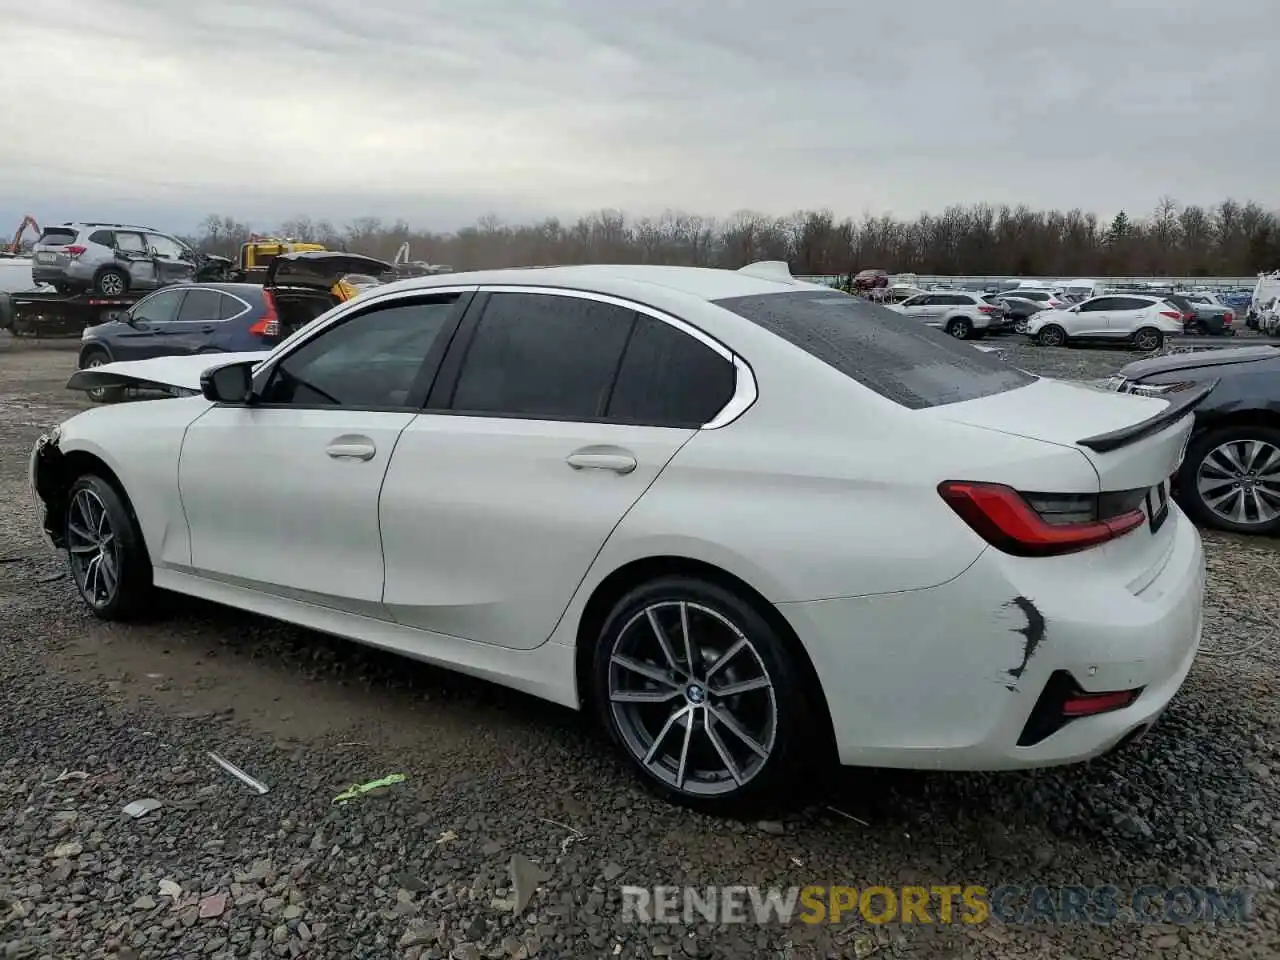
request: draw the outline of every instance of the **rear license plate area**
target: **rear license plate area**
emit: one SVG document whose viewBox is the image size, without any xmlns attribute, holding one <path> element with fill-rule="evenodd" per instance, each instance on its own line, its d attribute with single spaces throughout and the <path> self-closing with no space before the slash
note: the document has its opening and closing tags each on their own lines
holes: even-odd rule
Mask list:
<svg viewBox="0 0 1280 960">
<path fill-rule="evenodd" d="M 36 254 L 36 261 L 42 263 L 56 263 L 58 258 L 56 254 L 47 252 L 41 252 Z"/>
<path fill-rule="evenodd" d="M 1169 510 L 1169 481 L 1165 481 L 1149 489 L 1145 499 L 1145 505 L 1149 528 L 1153 534 L 1157 532 L 1168 518 Z"/>
</svg>

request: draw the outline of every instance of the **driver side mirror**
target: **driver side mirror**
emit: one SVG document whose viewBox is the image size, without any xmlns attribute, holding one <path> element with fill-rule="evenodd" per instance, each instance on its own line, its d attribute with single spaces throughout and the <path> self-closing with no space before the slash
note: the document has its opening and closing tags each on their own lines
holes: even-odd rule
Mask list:
<svg viewBox="0 0 1280 960">
<path fill-rule="evenodd" d="M 202 395 L 210 402 L 237 405 L 248 405 L 253 399 L 253 386 L 252 371 L 256 361 L 245 361 L 205 370 L 201 375 L 200 381 Z"/>
</svg>

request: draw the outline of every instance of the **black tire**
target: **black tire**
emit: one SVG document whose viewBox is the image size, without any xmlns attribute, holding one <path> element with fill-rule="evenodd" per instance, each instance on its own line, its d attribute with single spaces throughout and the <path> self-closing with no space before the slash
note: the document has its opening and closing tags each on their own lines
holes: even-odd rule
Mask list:
<svg viewBox="0 0 1280 960">
<path fill-rule="evenodd" d="M 1261 522 L 1237 522 L 1217 512 L 1207 503 L 1198 483 L 1201 466 L 1210 455 L 1224 444 L 1251 441 L 1259 441 L 1280 450 L 1280 428 L 1262 425 L 1242 425 L 1206 430 L 1192 438 L 1177 477 L 1179 499 L 1189 515 L 1201 525 L 1239 533 L 1263 535 L 1280 532 L 1280 516 Z M 1251 508 L 1245 516 L 1253 518 L 1256 514 Z M 1210 470 L 1210 476 L 1217 476 L 1217 471 Z M 1225 478 L 1222 489 L 1226 489 Z"/>
<path fill-rule="evenodd" d="M 1065 346 L 1068 341 L 1067 335 L 1065 331 L 1060 325 L 1054 324 L 1048 324 L 1037 333 L 1036 338 L 1038 343 L 1043 346 Z"/>
<path fill-rule="evenodd" d="M 603 726 L 648 788 L 669 801 L 711 814 L 742 815 L 778 810 L 788 792 L 794 797 L 797 779 L 815 764 L 816 731 L 824 729 L 812 705 L 819 700 L 789 643 L 749 601 L 725 587 L 696 578 L 675 575 L 662 577 L 633 589 L 614 606 L 597 639 L 593 667 L 594 700 Z M 668 643 L 678 664 L 688 664 L 678 627 L 688 621 L 698 651 L 693 658 L 698 665 L 691 681 L 685 668 L 679 678 L 659 683 L 614 664 L 614 653 L 632 651 L 632 643 L 645 643 L 656 652 L 661 650 L 646 612 L 653 607 L 668 625 Z M 654 739 L 679 751 L 685 726 L 673 722 L 673 712 L 689 710 L 694 724 L 688 756 L 722 766 L 718 772 L 707 766 L 678 787 L 677 758 L 656 757 L 652 766 L 643 760 Z M 757 733 L 749 718 L 767 716 L 771 705 L 774 719 L 760 728 L 772 730 L 771 743 L 763 760 L 717 718 L 708 728 L 708 718 L 727 713 L 748 733 Z M 711 684 L 704 657 L 708 648 L 719 655 L 708 664 L 731 682 L 745 672 L 748 681 L 758 683 L 761 674 L 772 686 L 722 698 Z M 622 678 L 648 685 L 670 697 L 663 703 L 613 703 L 611 681 Z M 727 651 L 707 645 L 722 636 L 727 646 L 738 635 L 749 643 L 719 668 L 714 663 Z M 731 778 L 730 765 L 722 764 L 715 739 L 728 750 L 738 775 Z M 741 632 L 726 630 L 717 616 Z M 621 693 L 631 690 L 623 683 Z"/>
<path fill-rule="evenodd" d="M 113 485 L 100 476 L 91 473 L 83 475 L 74 481 L 68 493 L 68 504 L 64 525 L 69 564 L 73 581 L 82 598 L 96 616 L 104 620 L 121 621 L 135 619 L 148 610 L 154 592 L 152 567 L 134 511 Z M 93 557 L 86 558 L 85 531 L 98 536 L 105 536 L 104 530 L 110 534 L 110 542 L 98 548 L 98 575 L 93 574 Z M 96 516 L 92 515 L 98 505 L 105 513 L 105 521 L 95 524 Z M 109 574 L 115 569 L 114 586 Z"/>
<path fill-rule="evenodd" d="M 969 339 L 973 334 L 973 326 L 971 321 L 966 318 L 960 317 L 956 317 L 947 322 L 944 329 L 947 334 L 957 339 Z"/>
<path fill-rule="evenodd" d="M 124 395 L 123 389 L 118 387 L 100 387 L 87 391 L 87 395 L 93 403 L 109 403 L 118 402 Z M 81 355 L 81 369 L 87 369 L 111 362 L 111 358 L 105 350 L 98 348 L 90 348 Z"/>
<path fill-rule="evenodd" d="M 1164 333 L 1153 327 L 1142 327 L 1133 334 L 1131 341 L 1134 348 L 1143 352 L 1153 352 L 1160 349 L 1164 342 Z"/>
<path fill-rule="evenodd" d="M 96 275 L 94 281 L 94 291 L 102 296 L 113 297 L 123 296 L 129 289 L 129 275 L 119 268 L 110 267 L 100 270 Z"/>
</svg>

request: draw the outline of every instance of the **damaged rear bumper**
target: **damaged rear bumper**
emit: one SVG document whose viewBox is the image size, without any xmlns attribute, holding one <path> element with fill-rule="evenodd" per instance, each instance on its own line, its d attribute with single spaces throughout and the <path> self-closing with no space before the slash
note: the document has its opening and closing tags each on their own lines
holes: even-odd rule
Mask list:
<svg viewBox="0 0 1280 960">
<path fill-rule="evenodd" d="M 1156 720 L 1185 680 L 1200 644 L 1205 563 L 1198 531 L 1175 506 L 1167 523 L 1176 524 L 1173 546 L 1159 575 L 1137 593 L 1113 579 L 1091 577 L 1079 558 L 1059 564 L 1056 557 L 1017 567 L 1016 577 L 1000 555 L 989 550 L 962 575 L 939 587 L 890 595 L 778 604 L 807 649 L 824 687 L 842 764 L 920 769 L 992 770 L 1040 767 L 1081 761 L 1107 752 Z M 1084 692 L 1141 690 L 1129 706 L 1062 724 L 1032 744 L 1018 745 L 1050 680 L 1065 671 Z"/>
</svg>

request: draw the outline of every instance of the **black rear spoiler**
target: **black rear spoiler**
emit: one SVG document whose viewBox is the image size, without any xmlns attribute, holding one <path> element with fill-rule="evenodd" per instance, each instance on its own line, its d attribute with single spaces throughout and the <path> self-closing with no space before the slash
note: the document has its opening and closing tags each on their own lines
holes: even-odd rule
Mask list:
<svg viewBox="0 0 1280 960">
<path fill-rule="evenodd" d="M 1149 418 L 1119 429 L 1075 441 L 1078 445 L 1100 453 L 1116 450 L 1140 439 L 1162 430 L 1192 411 L 1207 397 L 1218 384 L 1218 379 L 1197 388 L 1175 392 L 1166 409 Z"/>
</svg>

